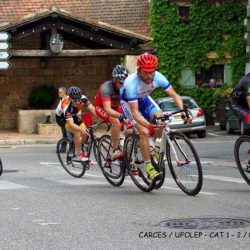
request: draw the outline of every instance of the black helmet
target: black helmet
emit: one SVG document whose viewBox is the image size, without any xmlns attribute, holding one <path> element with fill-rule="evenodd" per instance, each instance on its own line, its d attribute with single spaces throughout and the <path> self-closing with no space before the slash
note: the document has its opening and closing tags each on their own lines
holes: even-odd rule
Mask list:
<svg viewBox="0 0 250 250">
<path fill-rule="evenodd" d="M 71 86 L 68 90 L 68 94 L 70 97 L 71 98 L 74 100 L 80 100 L 82 95 L 82 92 L 80 88 L 73 86 Z"/>
<path fill-rule="evenodd" d="M 112 76 L 122 84 L 123 84 L 125 80 L 129 74 L 128 68 L 127 70 L 124 66 L 120 65 L 116 65 L 113 70 L 112 72 Z"/>
</svg>

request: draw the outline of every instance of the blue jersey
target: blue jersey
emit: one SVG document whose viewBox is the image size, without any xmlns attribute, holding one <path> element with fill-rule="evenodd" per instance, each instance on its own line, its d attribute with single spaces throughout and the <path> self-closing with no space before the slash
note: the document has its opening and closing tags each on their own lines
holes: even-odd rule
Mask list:
<svg viewBox="0 0 250 250">
<path fill-rule="evenodd" d="M 165 90 L 169 89 L 171 85 L 170 84 L 169 82 L 160 72 L 156 71 L 151 84 L 146 83 L 141 79 L 137 73 L 134 73 L 128 76 L 125 81 L 121 89 L 120 90 L 120 97 L 122 101 L 128 102 L 143 101 L 143 99 L 150 95 L 150 94 L 154 89 L 158 87 L 162 87 Z"/>
</svg>

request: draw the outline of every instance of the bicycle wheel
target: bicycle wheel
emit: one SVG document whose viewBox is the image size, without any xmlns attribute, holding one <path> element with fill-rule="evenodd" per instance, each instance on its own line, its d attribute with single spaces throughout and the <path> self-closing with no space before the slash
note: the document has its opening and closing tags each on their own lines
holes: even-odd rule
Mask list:
<svg viewBox="0 0 250 250">
<path fill-rule="evenodd" d="M 166 157 L 164 153 L 160 153 L 160 148 L 159 146 L 157 147 L 153 147 L 151 151 L 151 162 L 153 166 L 154 166 L 157 171 L 161 173 L 161 176 L 159 180 L 157 180 L 155 185 L 154 189 L 158 189 L 164 184 L 165 178 L 165 167 Z"/>
<path fill-rule="evenodd" d="M 57 155 L 60 162 L 62 166 L 71 176 L 79 178 L 83 176 L 85 172 L 87 166 L 87 162 L 80 162 L 72 160 L 75 154 L 75 150 L 70 140 L 63 138 L 64 139 L 60 139 L 57 144 Z"/>
<path fill-rule="evenodd" d="M 139 189 L 145 192 L 149 192 L 153 190 L 155 186 L 155 181 L 152 181 L 148 178 L 144 164 L 139 164 L 137 163 L 142 162 L 142 158 L 140 150 L 139 141 L 139 136 L 135 134 L 130 134 L 125 138 L 124 145 L 124 165 L 128 171 L 129 174 L 132 180 Z"/>
<path fill-rule="evenodd" d="M 2 174 L 3 168 L 1 158 L 0 159 L 0 176 Z"/>
<path fill-rule="evenodd" d="M 246 136 L 240 136 L 237 140 L 235 144 L 234 151 L 235 160 L 239 171 L 244 180 L 246 181 L 249 186 L 250 184 L 250 137 Z"/>
<path fill-rule="evenodd" d="M 160 179 L 156 181 L 154 189 L 158 189 L 164 184 L 166 172 L 165 169 L 165 163 L 166 161 L 164 153 L 159 154 L 159 152 L 157 158 L 156 155 L 151 155 L 151 162 L 152 164 L 159 173 L 161 173 L 161 175 Z"/>
<path fill-rule="evenodd" d="M 99 138 L 97 137 L 95 137 L 94 141 L 92 143 L 93 152 L 97 163 L 99 166 L 99 163 L 100 159 L 98 150 Z"/>
<path fill-rule="evenodd" d="M 203 180 L 202 169 L 199 157 L 193 145 L 189 139 L 183 134 L 178 132 L 171 132 L 169 135 L 170 143 L 167 141 L 166 149 L 168 162 L 170 171 L 176 183 L 180 188 L 185 193 L 192 196 L 197 195 L 200 191 L 202 186 Z"/>
<path fill-rule="evenodd" d="M 104 135 L 99 139 L 98 148 L 99 156 L 99 160 L 98 162 L 104 176 L 108 182 L 112 185 L 117 187 L 121 185 L 123 183 L 125 176 L 125 174 L 122 160 L 117 160 L 113 161 L 112 158 L 112 154 L 111 139 L 110 135 Z"/>
</svg>

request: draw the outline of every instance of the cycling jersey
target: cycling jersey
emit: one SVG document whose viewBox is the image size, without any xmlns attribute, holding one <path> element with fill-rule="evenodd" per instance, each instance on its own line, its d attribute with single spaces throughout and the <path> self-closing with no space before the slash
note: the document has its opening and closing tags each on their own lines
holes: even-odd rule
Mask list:
<svg viewBox="0 0 250 250">
<path fill-rule="evenodd" d="M 120 104 L 119 90 L 116 89 L 114 85 L 113 81 L 105 81 L 100 87 L 95 98 L 94 105 L 95 106 L 103 106 L 103 103 L 108 101 L 111 102 L 111 108 L 114 109 L 121 105 Z"/>
<path fill-rule="evenodd" d="M 104 109 L 103 104 L 105 102 L 110 102 L 111 104 L 111 108 L 115 110 L 120 113 L 121 113 L 120 101 L 119 90 L 117 90 L 112 81 L 107 81 L 103 83 L 98 90 L 97 94 L 95 98 L 94 104 L 96 113 L 96 115 L 104 121 L 107 122 L 109 122 L 109 116 Z"/>
<path fill-rule="evenodd" d="M 156 71 L 151 84 L 146 83 L 141 79 L 137 73 L 134 73 L 127 77 L 120 91 L 120 99 L 126 102 L 131 102 L 138 101 L 138 102 L 142 101 L 145 97 L 149 96 L 152 91 L 157 87 L 161 87 L 165 90 L 167 90 L 171 86 L 169 82 L 160 72 Z"/>
<path fill-rule="evenodd" d="M 243 106 L 247 108 L 248 108 L 248 105 L 246 100 L 246 96 L 250 96 L 250 73 L 248 73 L 248 74 L 241 78 L 240 80 L 235 86 L 231 94 L 232 100 L 236 101 L 237 102 Z"/>
<path fill-rule="evenodd" d="M 133 124 L 137 124 L 133 117 L 131 111 L 130 107 L 128 103 L 130 103 L 138 101 L 138 110 L 145 119 L 149 120 L 152 115 L 160 109 L 159 107 L 153 100 L 149 95 L 156 87 L 161 87 L 165 90 L 169 89 L 171 86 L 167 79 L 159 72 L 156 71 L 151 84 L 148 84 L 143 81 L 137 73 L 134 73 L 127 77 L 120 91 L 121 104 L 122 110 L 125 115 Z"/>
<path fill-rule="evenodd" d="M 246 98 L 248 96 L 250 96 L 250 72 L 240 79 L 240 80 L 235 86 L 231 94 L 232 100 L 232 109 L 233 111 L 237 116 L 243 120 L 247 121 L 249 119 L 250 113 L 249 107 Z"/>
<path fill-rule="evenodd" d="M 65 121 L 66 120 L 73 118 L 75 124 L 79 125 L 83 122 L 81 120 L 77 115 L 77 114 L 83 107 L 84 106 L 88 107 L 91 103 L 87 97 L 83 95 L 82 94 L 81 101 L 81 102 L 73 104 L 72 99 L 71 101 L 69 97 L 64 98 L 61 102 L 61 111 L 63 111 L 65 117 Z"/>
</svg>

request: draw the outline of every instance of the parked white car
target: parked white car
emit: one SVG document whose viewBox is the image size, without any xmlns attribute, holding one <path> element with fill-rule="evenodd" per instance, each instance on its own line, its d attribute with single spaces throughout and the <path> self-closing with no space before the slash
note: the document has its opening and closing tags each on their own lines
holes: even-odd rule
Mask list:
<svg viewBox="0 0 250 250">
<path fill-rule="evenodd" d="M 179 131 L 190 134 L 193 133 L 197 134 L 199 138 L 205 138 L 206 136 L 206 122 L 203 110 L 196 103 L 193 98 L 186 96 L 182 96 L 183 104 L 188 106 L 189 109 L 192 115 L 193 120 L 191 124 L 184 124 L 180 114 L 175 114 L 177 115 L 172 116 L 171 121 L 168 126 L 174 131 Z M 178 110 L 178 109 L 175 102 L 174 101 L 171 97 L 163 97 L 165 98 L 161 98 L 155 99 L 156 104 L 157 103 L 164 113 L 172 112 Z"/>
</svg>

